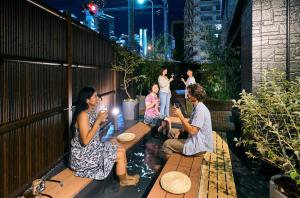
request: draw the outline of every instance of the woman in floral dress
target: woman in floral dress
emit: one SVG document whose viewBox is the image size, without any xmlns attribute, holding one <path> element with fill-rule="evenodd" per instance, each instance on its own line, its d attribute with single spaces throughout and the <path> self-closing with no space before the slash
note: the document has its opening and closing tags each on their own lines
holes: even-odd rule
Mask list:
<svg viewBox="0 0 300 198">
<path fill-rule="evenodd" d="M 139 175 L 129 176 L 127 173 L 127 167 L 126 150 L 119 145 L 109 142 L 100 142 L 99 132 L 100 124 L 107 120 L 107 112 L 101 112 L 97 115 L 94 110 L 94 109 L 98 102 L 97 94 L 94 88 L 90 87 L 85 87 L 80 92 L 77 101 L 77 103 L 71 127 L 74 136 L 71 142 L 71 146 L 70 163 L 71 169 L 75 171 L 75 176 L 90 178 L 97 180 L 102 180 L 106 178 L 112 169 L 115 162 L 116 162 L 116 173 L 119 178 L 121 186 L 136 185 L 139 180 Z"/>
</svg>

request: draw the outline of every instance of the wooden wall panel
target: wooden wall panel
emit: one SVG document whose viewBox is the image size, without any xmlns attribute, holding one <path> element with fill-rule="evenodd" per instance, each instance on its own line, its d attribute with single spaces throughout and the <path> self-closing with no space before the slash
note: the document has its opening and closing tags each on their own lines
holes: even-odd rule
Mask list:
<svg viewBox="0 0 300 198">
<path fill-rule="evenodd" d="M 69 130 L 67 112 L 69 111 L 67 93 L 67 41 L 71 36 L 72 46 L 72 58 L 71 62 L 72 68 L 72 88 L 73 102 L 81 87 L 89 85 L 95 87 L 99 94 L 111 92 L 103 97 L 103 101 L 108 107 L 114 100 L 114 76 L 110 66 L 113 61 L 113 48 L 111 42 L 102 38 L 96 33 L 84 27 L 77 22 L 72 21 L 71 29 L 72 35 L 67 36 L 67 16 L 52 10 L 43 5 L 38 6 L 25 0 L 0 0 L 0 117 L 0 197 L 14 197 L 22 192 L 35 179 L 40 177 L 64 155 L 69 141 L 64 134 Z M 117 83 L 118 91 L 121 83 Z"/>
</svg>

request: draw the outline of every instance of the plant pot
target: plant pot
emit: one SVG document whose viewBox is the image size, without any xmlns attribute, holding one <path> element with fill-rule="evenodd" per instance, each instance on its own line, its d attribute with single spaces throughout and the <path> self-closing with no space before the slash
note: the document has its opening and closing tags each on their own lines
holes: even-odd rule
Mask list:
<svg viewBox="0 0 300 198">
<path fill-rule="evenodd" d="M 136 97 L 139 103 L 139 110 L 144 110 L 146 108 L 145 104 L 145 100 L 146 96 L 139 95 L 137 96 Z"/>
<path fill-rule="evenodd" d="M 277 190 L 277 186 L 274 181 L 274 180 L 284 176 L 280 175 L 275 175 L 273 176 L 272 176 L 270 180 L 270 184 L 269 187 L 270 193 L 269 197 L 272 198 L 287 198 L 287 196 L 286 196 L 279 191 Z"/>
<path fill-rule="evenodd" d="M 135 99 L 131 99 L 129 100 L 123 100 L 122 107 L 123 112 L 123 116 L 124 120 L 137 120 L 139 115 L 138 112 L 139 114 L 139 105 L 137 100 L 136 99 L 134 100 Z"/>
</svg>

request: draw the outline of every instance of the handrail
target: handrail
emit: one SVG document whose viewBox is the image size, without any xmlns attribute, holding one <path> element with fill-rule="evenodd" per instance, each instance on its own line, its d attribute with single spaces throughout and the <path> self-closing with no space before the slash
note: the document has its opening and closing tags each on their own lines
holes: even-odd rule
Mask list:
<svg viewBox="0 0 300 198">
<path fill-rule="evenodd" d="M 19 56 L 15 56 L 3 54 L 1 54 L 1 62 L 5 61 L 10 62 L 20 63 L 35 64 L 45 65 L 58 66 L 63 66 L 67 67 L 69 65 L 65 62 L 67 61 L 63 61 L 55 60 L 56 61 L 51 60 L 38 58 L 34 58 Z M 98 65 L 88 64 L 90 65 L 85 64 L 73 63 L 72 66 L 74 68 L 83 68 L 90 69 L 107 68 L 105 65 Z"/>
</svg>

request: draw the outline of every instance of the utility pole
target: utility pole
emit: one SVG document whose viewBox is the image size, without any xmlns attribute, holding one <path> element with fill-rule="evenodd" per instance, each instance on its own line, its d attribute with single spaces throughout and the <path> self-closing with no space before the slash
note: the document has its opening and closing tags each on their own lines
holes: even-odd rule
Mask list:
<svg viewBox="0 0 300 198">
<path fill-rule="evenodd" d="M 167 42 L 169 41 L 167 41 L 168 25 L 168 21 L 167 17 L 168 11 L 168 7 L 167 0 L 163 0 L 164 8 L 164 57 L 166 61 L 167 59 Z"/>
<path fill-rule="evenodd" d="M 148 0 L 150 1 L 152 5 L 152 10 L 151 8 L 152 12 L 152 18 L 151 16 L 152 22 L 152 49 L 154 49 L 154 13 L 153 12 L 154 10 L 153 5 L 154 7 L 153 2 L 152 0 Z"/>
<path fill-rule="evenodd" d="M 132 51 L 134 48 L 134 0 L 128 0 L 128 46 Z"/>
</svg>

